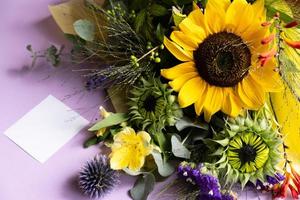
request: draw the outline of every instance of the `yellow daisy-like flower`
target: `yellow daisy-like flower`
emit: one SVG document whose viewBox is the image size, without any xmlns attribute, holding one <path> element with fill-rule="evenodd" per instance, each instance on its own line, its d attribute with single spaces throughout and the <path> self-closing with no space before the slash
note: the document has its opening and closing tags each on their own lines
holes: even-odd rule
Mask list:
<svg viewBox="0 0 300 200">
<path fill-rule="evenodd" d="M 175 91 L 179 92 L 178 99 L 180 106 L 184 108 L 193 104 L 197 115 L 199 115 L 204 112 L 205 120 L 210 121 L 212 115 L 220 110 L 228 115 L 235 117 L 240 113 L 242 108 L 253 109 L 258 109 L 264 104 L 266 92 L 274 92 L 281 89 L 281 83 L 280 78 L 276 70 L 276 62 L 271 50 L 270 44 L 262 44 L 262 40 L 270 34 L 267 27 L 263 27 L 261 23 L 266 20 L 263 0 L 258 0 L 251 4 L 244 0 L 234 0 L 231 4 L 231 0 L 208 0 L 204 14 L 196 5 L 194 10 L 179 24 L 179 29 L 172 32 L 170 36 L 171 40 L 165 37 L 164 44 L 169 51 L 179 60 L 184 62 L 169 69 L 161 69 L 161 75 L 170 80 L 169 84 Z M 265 62 L 262 67 L 260 61 Z"/>
<path fill-rule="evenodd" d="M 110 161 L 111 168 L 117 170 L 123 169 L 128 167 L 131 171 L 139 171 L 143 166 L 145 161 L 145 157 L 151 153 L 152 149 L 152 145 L 150 144 L 151 138 L 149 134 L 145 131 L 141 131 L 137 133 L 133 129 L 129 127 L 125 127 L 125 128 L 114 136 L 114 142 L 111 148 L 112 152 L 110 155 L 111 158 Z"/>
</svg>

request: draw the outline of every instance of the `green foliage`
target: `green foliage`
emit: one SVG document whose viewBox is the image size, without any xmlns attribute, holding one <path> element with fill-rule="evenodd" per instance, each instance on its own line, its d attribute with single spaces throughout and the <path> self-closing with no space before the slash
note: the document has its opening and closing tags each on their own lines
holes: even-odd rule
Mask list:
<svg viewBox="0 0 300 200">
<path fill-rule="evenodd" d="M 95 131 L 99 130 L 103 128 L 111 127 L 111 126 L 120 124 L 128 120 L 128 118 L 127 114 L 121 113 L 112 113 L 107 117 L 100 121 L 95 124 L 95 125 L 88 129 L 90 131 Z"/>
<path fill-rule="evenodd" d="M 56 46 L 52 45 L 45 50 L 43 51 L 35 51 L 33 50 L 32 45 L 27 45 L 26 48 L 31 54 L 32 60 L 31 68 L 35 66 L 38 58 L 45 58 L 47 62 L 48 62 L 52 64 L 52 66 L 56 67 L 60 64 L 61 60 L 61 56 L 64 49 L 64 45 L 63 45 L 58 48 Z"/>
<path fill-rule="evenodd" d="M 181 119 L 177 121 L 175 125 L 178 131 L 181 131 L 187 128 L 197 128 L 205 130 L 208 130 L 209 129 L 208 124 L 204 123 L 201 122 L 196 120 L 194 121 L 193 122 L 190 118 L 186 117 L 182 117 Z"/>
<path fill-rule="evenodd" d="M 95 36 L 95 25 L 90 21 L 85 19 L 81 19 L 74 22 L 73 26 L 75 31 L 79 37 L 87 41 L 93 41 Z"/>
<path fill-rule="evenodd" d="M 145 172 L 144 174 L 137 179 L 133 187 L 130 191 L 130 194 L 133 200 L 146 200 L 151 191 L 153 190 L 155 182 L 155 176 L 151 173 L 147 173 Z"/>
<path fill-rule="evenodd" d="M 172 150 L 172 154 L 173 152 L 174 156 L 181 158 L 190 159 L 191 153 L 184 145 L 179 135 L 173 135 L 171 138 Z"/>
<path fill-rule="evenodd" d="M 158 171 L 161 176 L 166 177 L 170 176 L 175 170 L 174 166 L 163 159 L 162 154 L 156 150 L 153 150 L 152 153 L 152 155 L 154 159 L 158 169 Z"/>
</svg>

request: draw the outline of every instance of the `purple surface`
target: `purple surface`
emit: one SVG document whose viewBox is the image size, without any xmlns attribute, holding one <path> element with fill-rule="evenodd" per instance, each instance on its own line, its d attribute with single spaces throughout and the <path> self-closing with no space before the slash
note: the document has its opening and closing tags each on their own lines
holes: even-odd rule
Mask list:
<svg viewBox="0 0 300 200">
<path fill-rule="evenodd" d="M 39 50 L 44 49 L 52 43 L 57 44 L 62 44 L 67 43 L 62 34 L 51 17 L 47 5 L 61 2 L 57 0 L 45 0 L 41 1 L 31 0 L 1 0 L 0 17 L 2 22 L 0 30 L 0 64 L 1 68 L 0 77 L 0 89 L 1 93 L 0 106 L 0 200 L 16 200 L 20 199 L 33 200 L 83 200 L 88 198 L 83 197 L 77 188 L 76 176 L 82 165 L 96 154 L 101 152 L 99 146 L 83 149 L 82 146 L 83 141 L 88 137 L 88 133 L 83 131 L 77 135 L 44 164 L 37 162 L 11 141 L 3 134 L 5 130 L 36 105 L 50 94 L 60 99 L 69 106 L 79 112 L 87 119 L 91 121 L 97 116 L 97 106 L 102 105 L 110 106 L 104 100 L 105 94 L 102 92 L 79 92 L 82 88 L 82 81 L 77 73 L 70 73 L 70 69 L 53 69 L 47 64 L 40 61 L 34 70 L 29 70 L 26 66 L 30 65 L 31 61 L 29 54 L 25 49 L 26 44 L 32 44 L 34 49 Z M 128 199 L 127 190 L 134 184 L 134 178 L 130 177 L 122 176 L 122 184 L 112 193 L 104 198 L 107 200 L 124 200 Z M 249 193 L 247 199 L 257 199 L 257 194 Z M 156 199 L 152 197 L 149 199 Z"/>
</svg>

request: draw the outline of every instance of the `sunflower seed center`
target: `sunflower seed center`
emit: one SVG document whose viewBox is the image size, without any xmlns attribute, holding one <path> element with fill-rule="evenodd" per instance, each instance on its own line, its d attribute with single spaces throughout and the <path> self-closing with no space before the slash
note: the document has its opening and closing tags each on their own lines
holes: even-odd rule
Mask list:
<svg viewBox="0 0 300 200">
<path fill-rule="evenodd" d="M 243 41 L 241 37 L 236 35 L 232 33 L 224 32 L 219 32 L 221 33 L 216 33 L 209 36 L 201 43 L 196 51 L 194 51 L 194 55 L 196 66 L 198 70 L 199 75 L 207 82 L 212 85 L 223 87 L 229 87 L 234 86 L 242 80 L 246 76 L 251 65 L 251 53 L 249 48 Z"/>
</svg>

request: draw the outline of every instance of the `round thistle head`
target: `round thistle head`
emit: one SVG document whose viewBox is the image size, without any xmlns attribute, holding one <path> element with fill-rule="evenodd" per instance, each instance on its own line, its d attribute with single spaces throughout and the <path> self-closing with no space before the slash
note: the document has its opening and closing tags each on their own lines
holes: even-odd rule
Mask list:
<svg viewBox="0 0 300 200">
<path fill-rule="evenodd" d="M 102 197 L 109 192 L 117 185 L 119 184 L 119 175 L 117 171 L 111 169 L 109 165 L 107 157 L 103 155 L 98 155 L 92 160 L 87 162 L 85 166 L 82 169 L 79 175 L 79 186 L 85 195 L 87 195 L 91 198 L 98 198 Z"/>
<path fill-rule="evenodd" d="M 223 172 L 226 183 L 233 183 L 240 181 L 243 188 L 248 181 L 250 181 L 255 184 L 258 179 L 264 182 L 267 175 L 272 176 L 276 171 L 276 167 L 278 164 L 282 155 L 279 147 L 282 143 L 279 133 L 273 129 L 269 113 L 267 111 L 266 107 L 256 112 L 253 112 L 251 116 L 249 113 L 245 116 L 240 116 L 234 119 L 231 118 L 227 120 L 225 129 L 221 133 L 217 134 L 213 140 L 217 145 L 215 155 L 219 156 L 220 160 L 216 164 L 218 169 Z"/>
<path fill-rule="evenodd" d="M 130 92 L 131 95 L 129 99 L 129 113 L 131 122 L 144 130 L 145 129 L 151 126 L 157 129 L 163 128 L 165 126 L 173 126 L 177 120 L 182 117 L 182 112 L 177 103 L 175 96 L 171 94 L 172 90 L 168 88 L 167 84 L 162 84 L 160 80 L 155 78 L 150 78 L 148 81 L 141 77 L 140 85 L 132 89 Z"/>
</svg>

